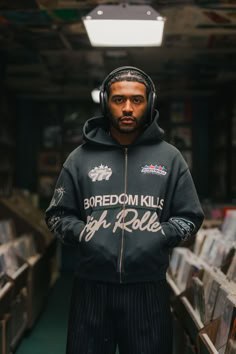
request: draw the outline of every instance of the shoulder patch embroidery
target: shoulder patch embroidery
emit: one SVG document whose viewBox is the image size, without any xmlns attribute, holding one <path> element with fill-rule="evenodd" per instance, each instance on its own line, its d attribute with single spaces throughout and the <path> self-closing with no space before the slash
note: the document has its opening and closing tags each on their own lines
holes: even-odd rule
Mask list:
<svg viewBox="0 0 236 354">
<path fill-rule="evenodd" d="M 60 188 L 55 189 L 53 197 L 48 209 L 49 209 L 54 206 L 57 206 L 60 202 L 63 197 L 63 196 L 65 193 L 65 189 L 62 187 L 58 187 Z"/>
<path fill-rule="evenodd" d="M 109 180 L 112 174 L 112 169 L 107 166 L 105 166 L 101 164 L 99 167 L 96 167 L 89 171 L 88 175 L 93 182 L 105 180 Z"/>
<path fill-rule="evenodd" d="M 158 165 L 154 165 L 150 164 L 152 165 L 145 165 L 145 166 L 141 168 L 141 172 L 147 174 L 166 175 L 168 171 L 167 170 L 164 166 Z"/>
</svg>

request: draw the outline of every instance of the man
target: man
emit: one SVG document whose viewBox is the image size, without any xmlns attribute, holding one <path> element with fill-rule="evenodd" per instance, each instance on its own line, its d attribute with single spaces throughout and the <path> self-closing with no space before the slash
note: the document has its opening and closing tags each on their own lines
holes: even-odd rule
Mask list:
<svg viewBox="0 0 236 354">
<path fill-rule="evenodd" d="M 71 308 L 68 331 L 67 354 L 114 354 L 117 343 L 121 354 L 172 354 L 172 328 L 166 280 L 166 271 L 168 267 L 169 249 L 176 246 L 196 233 L 203 220 L 203 214 L 189 170 L 179 151 L 163 140 L 163 132 L 157 124 L 158 114 L 155 110 L 156 92 L 151 78 L 140 69 L 131 67 L 122 67 L 115 70 L 105 78 L 101 88 L 100 101 L 104 116 L 88 120 L 84 127 L 84 144 L 73 151 L 66 161 L 60 174 L 52 201 L 46 212 L 46 220 L 50 229 L 65 243 L 72 244 L 77 248 L 78 258 L 78 265 L 71 302 Z"/>
</svg>

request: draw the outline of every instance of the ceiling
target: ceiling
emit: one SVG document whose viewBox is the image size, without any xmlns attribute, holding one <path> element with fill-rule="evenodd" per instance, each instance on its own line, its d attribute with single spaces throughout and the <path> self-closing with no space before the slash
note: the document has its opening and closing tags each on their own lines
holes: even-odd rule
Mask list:
<svg viewBox="0 0 236 354">
<path fill-rule="evenodd" d="M 224 83 L 236 83 L 236 1 L 218 0 L 207 1 L 203 0 L 169 0 L 151 1 L 145 0 L 125 1 L 130 4 L 143 4 L 150 5 L 167 18 L 163 43 L 162 47 L 148 48 L 97 48 L 91 47 L 81 19 L 98 4 L 118 4 L 118 1 L 92 0 L 0 0 L 0 75 L 5 82 L 6 86 L 19 97 L 30 99 L 84 99 L 89 98 L 91 89 L 99 85 L 105 76 L 116 67 L 124 65 L 132 65 L 144 70 L 153 78 L 161 97 L 180 96 L 210 96 Z"/>
</svg>

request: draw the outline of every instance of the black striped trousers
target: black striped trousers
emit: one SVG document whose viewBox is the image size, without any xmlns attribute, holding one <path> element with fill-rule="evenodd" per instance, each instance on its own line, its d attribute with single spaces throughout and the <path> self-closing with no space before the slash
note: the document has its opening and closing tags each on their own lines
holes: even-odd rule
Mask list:
<svg viewBox="0 0 236 354">
<path fill-rule="evenodd" d="M 67 354 L 115 354 L 117 344 L 120 354 L 172 354 L 172 321 L 170 312 L 168 287 L 165 280 L 152 283 L 118 284 L 104 283 L 75 279 L 72 293 L 70 314 L 69 319 L 67 343 Z"/>
</svg>

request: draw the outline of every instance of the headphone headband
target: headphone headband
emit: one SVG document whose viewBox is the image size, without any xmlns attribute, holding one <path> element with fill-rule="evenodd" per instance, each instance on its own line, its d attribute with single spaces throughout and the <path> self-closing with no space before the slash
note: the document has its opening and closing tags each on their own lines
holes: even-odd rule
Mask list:
<svg viewBox="0 0 236 354">
<path fill-rule="evenodd" d="M 111 72 L 107 76 L 104 80 L 102 84 L 100 89 L 104 91 L 106 88 L 107 83 L 114 77 L 116 76 L 116 74 L 122 71 L 130 70 L 131 71 L 135 71 L 141 74 L 147 81 L 150 85 L 151 86 L 151 90 L 156 93 L 156 89 L 154 84 L 151 78 L 145 72 L 138 68 L 131 66 L 123 66 L 116 69 Z"/>
</svg>

